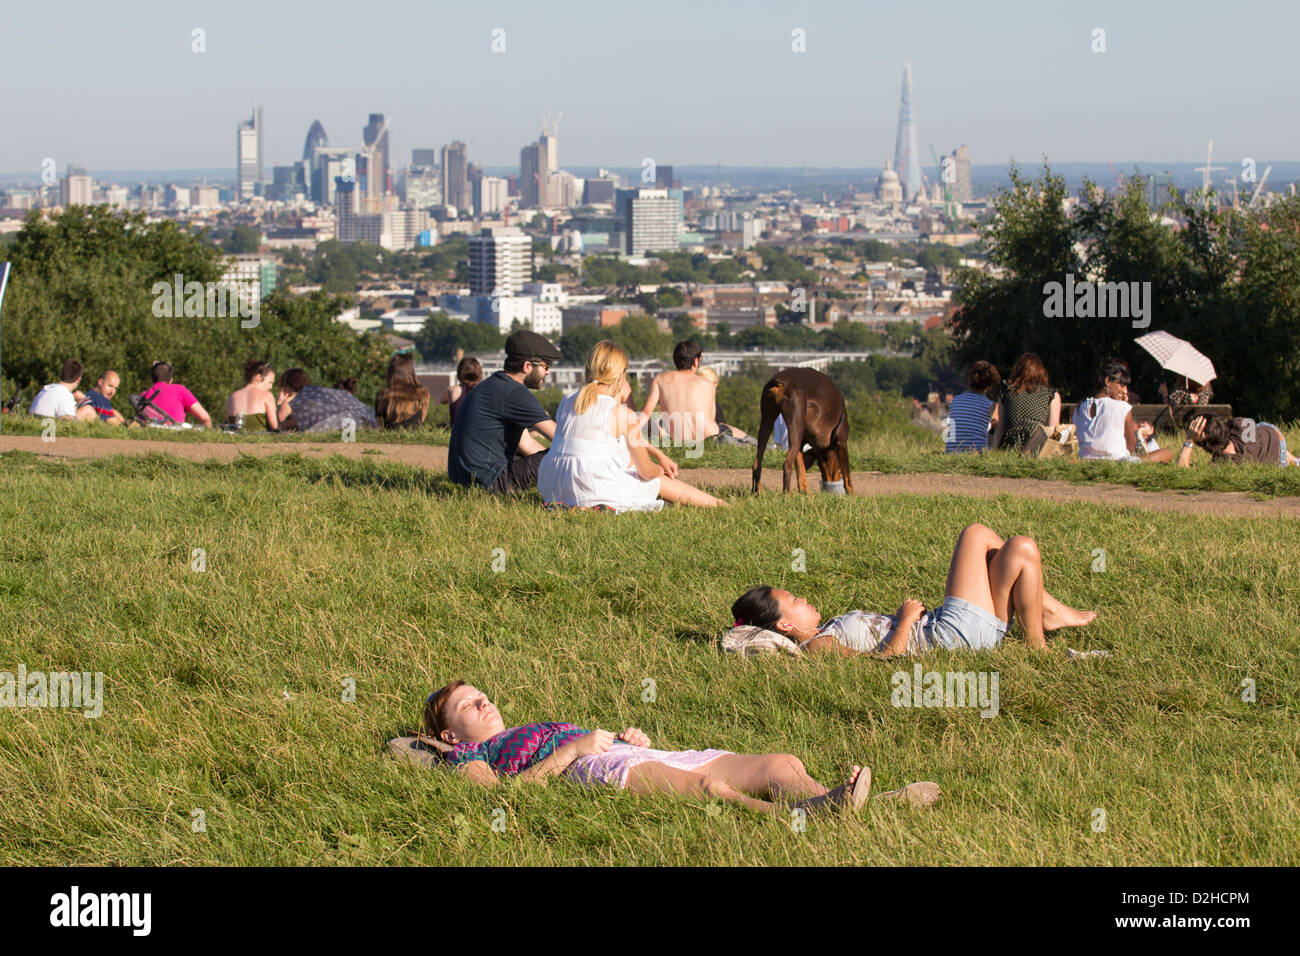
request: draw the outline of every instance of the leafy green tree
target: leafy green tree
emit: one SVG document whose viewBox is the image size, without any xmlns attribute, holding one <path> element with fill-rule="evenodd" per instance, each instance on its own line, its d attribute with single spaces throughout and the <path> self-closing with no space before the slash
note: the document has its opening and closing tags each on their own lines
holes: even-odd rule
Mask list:
<svg viewBox="0 0 1300 956">
<path fill-rule="evenodd" d="M 503 348 L 505 337 L 495 326 L 451 318 L 439 311 L 430 315 L 424 326 L 415 336 L 416 348 L 426 361 L 437 362 L 448 361 L 454 358 L 458 349 L 469 355 L 498 352 Z"/>
<path fill-rule="evenodd" d="M 684 305 L 685 297 L 681 291 L 672 286 L 664 285 L 658 289 L 657 296 L 660 307 L 667 308 L 678 308 Z"/>
<path fill-rule="evenodd" d="M 77 357 L 85 364 L 90 383 L 109 367 L 121 375 L 123 400 L 116 405 L 125 411 L 125 396 L 147 387 L 152 362 L 165 359 L 175 367 L 177 377 L 218 418 L 228 392 L 243 386 L 243 363 L 254 358 L 270 362 L 278 373 L 296 365 L 309 371 L 318 382 L 357 375 L 363 388 L 377 386 L 389 351 L 381 336 L 358 335 L 334 319 L 351 301 L 322 293 L 296 298 L 279 289 L 260 303 L 255 326 L 244 326 L 252 317 L 182 314 L 176 315 L 170 291 L 178 274 L 184 283 L 217 283 L 227 267 L 223 257 L 201 237 L 184 232 L 171 222 L 146 223 L 144 213 L 115 213 L 104 207 L 75 206 L 51 218 L 29 217 L 11 250 L 13 273 L 5 300 L 3 349 L 7 387 L 22 387 L 29 401 L 35 389 L 55 379 L 64 358 Z"/>
<path fill-rule="evenodd" d="M 1133 340 L 1148 331 L 1164 330 L 1189 341 L 1212 359 L 1219 374 L 1214 395 L 1247 416 L 1285 418 L 1300 414 L 1300 375 L 1294 358 L 1300 338 L 1300 315 L 1295 306 L 1300 273 L 1300 198 L 1286 197 L 1263 209 L 1218 212 L 1200 205 L 1177 208 L 1182 227 L 1171 231 L 1153 219 L 1138 181 L 1119 194 L 1103 194 L 1087 182 L 1075 214 L 1064 213 L 1065 183 L 1048 169 L 1033 183 L 1012 168 L 1012 186 L 995 200 L 997 215 L 980 231 L 990 264 L 1001 270 L 997 278 L 970 269 L 959 272 L 954 323 L 958 361 L 967 366 L 982 357 L 1007 371 L 1021 351 L 1037 352 L 1069 401 L 1091 394 L 1097 367 L 1106 359 L 1119 356 L 1130 362 L 1142 397 L 1153 399 L 1160 379 L 1171 380 Z M 1130 316 L 1100 317 L 1045 315 L 1048 283 L 1064 284 L 1069 273 L 1077 282 L 1150 283 L 1145 328 L 1132 325 L 1144 320 L 1130 304 Z"/>
<path fill-rule="evenodd" d="M 563 354 L 566 364 L 583 365 L 588 355 L 597 343 L 609 337 L 606 329 L 594 324 L 573 325 L 562 336 L 557 344 Z"/>
<path fill-rule="evenodd" d="M 258 252 L 262 241 L 262 232 L 257 226 L 241 224 L 234 227 L 230 236 L 224 244 L 225 251 L 230 254 L 253 254 Z"/>
</svg>

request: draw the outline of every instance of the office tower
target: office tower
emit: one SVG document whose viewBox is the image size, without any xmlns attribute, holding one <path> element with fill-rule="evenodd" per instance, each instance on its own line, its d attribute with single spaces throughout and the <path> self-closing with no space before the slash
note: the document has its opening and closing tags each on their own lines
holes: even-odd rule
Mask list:
<svg viewBox="0 0 1300 956">
<path fill-rule="evenodd" d="M 237 124 L 236 198 L 240 200 L 248 199 L 255 195 L 258 185 L 262 180 L 263 131 L 262 116 L 262 106 L 255 107 L 250 119 Z"/>
<path fill-rule="evenodd" d="M 507 180 L 499 177 L 481 177 L 472 183 L 473 210 L 476 217 L 483 217 L 497 215 L 504 210 L 507 200 Z"/>
<path fill-rule="evenodd" d="M 618 177 L 609 174 L 607 170 L 600 169 L 597 176 L 585 180 L 582 201 L 584 205 L 601 204 L 613 204 L 618 183 Z"/>
<path fill-rule="evenodd" d="M 417 148 L 412 150 L 412 159 L 411 164 L 413 167 L 426 168 L 433 168 L 438 164 L 437 149 L 427 148 Z"/>
<path fill-rule="evenodd" d="M 567 209 L 577 205 L 579 197 L 577 178 L 567 171 L 551 172 L 547 177 L 547 193 L 550 207 Z"/>
<path fill-rule="evenodd" d="M 316 148 L 328 146 L 328 138 L 321 122 L 317 119 L 312 124 L 307 134 L 302 157 L 303 161 L 310 164 L 313 159 Z"/>
<path fill-rule="evenodd" d="M 547 176 L 545 150 L 541 143 L 530 143 L 522 149 L 520 155 L 520 167 L 519 190 L 521 208 L 534 208 L 544 204 L 545 180 Z"/>
<path fill-rule="evenodd" d="M 336 180 L 341 177 L 354 179 L 356 174 L 355 157 L 351 149 L 321 146 L 314 149 L 312 163 L 311 197 L 313 201 L 331 205 L 335 204 L 335 188 Z"/>
<path fill-rule="evenodd" d="M 631 256 L 658 251 L 676 251 L 680 245 L 680 229 L 682 218 L 682 202 L 667 189 L 636 188 L 617 191 L 615 215 L 624 238 L 625 252 Z"/>
<path fill-rule="evenodd" d="M 412 167 L 406 171 L 401 180 L 401 199 L 410 208 L 427 210 L 442 203 L 442 191 L 439 173 L 436 168 Z"/>
<path fill-rule="evenodd" d="M 445 205 L 459 210 L 471 208 L 466 172 L 466 145 L 462 142 L 456 141 L 442 148 L 442 179 Z"/>
<path fill-rule="evenodd" d="M 539 137 L 538 143 L 542 150 L 545 160 L 543 168 L 547 174 L 558 171 L 558 137 L 553 133 L 543 132 Z"/>
<path fill-rule="evenodd" d="M 655 188 L 660 188 L 665 189 L 674 188 L 673 173 L 673 167 L 670 165 L 656 165 L 656 169 Z"/>
<path fill-rule="evenodd" d="M 905 199 L 909 201 L 915 198 L 922 186 L 920 158 L 913 102 L 913 91 L 911 61 L 904 63 L 894 164 Z"/>
<path fill-rule="evenodd" d="M 373 201 L 378 200 L 392 192 L 391 183 L 389 176 L 389 142 L 387 124 L 383 114 L 371 113 L 369 117 L 369 122 L 363 130 L 363 141 L 365 148 L 367 175 L 364 194 L 369 206 L 377 206 L 382 204 Z"/>
<path fill-rule="evenodd" d="M 957 177 L 955 181 L 949 184 L 953 192 L 953 198 L 959 203 L 971 203 L 971 158 L 970 151 L 964 146 L 959 146 L 952 152 L 953 170 Z M 942 169 L 939 174 L 944 174 Z"/>
<path fill-rule="evenodd" d="M 77 167 L 69 166 L 66 176 L 60 181 L 60 205 L 66 208 L 73 205 L 91 205 L 93 201 L 93 182 L 84 169 Z"/>
<path fill-rule="evenodd" d="M 476 296 L 513 295 L 522 290 L 524 284 L 531 281 L 532 253 L 532 239 L 516 227 L 496 227 L 483 230 L 481 234 L 469 238 L 471 294 Z"/>
</svg>

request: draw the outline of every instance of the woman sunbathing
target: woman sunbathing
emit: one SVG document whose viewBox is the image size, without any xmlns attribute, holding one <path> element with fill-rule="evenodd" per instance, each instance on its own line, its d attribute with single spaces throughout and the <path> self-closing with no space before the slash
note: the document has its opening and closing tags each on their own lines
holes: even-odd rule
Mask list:
<svg viewBox="0 0 1300 956">
<path fill-rule="evenodd" d="M 961 531 L 949 569 L 942 606 L 928 613 L 921 602 L 908 599 L 894 616 L 854 610 L 821 624 L 820 613 L 808 602 L 785 591 L 763 586 L 748 591 L 731 606 L 736 625 L 774 630 L 798 643 L 805 651 L 847 654 L 872 653 L 888 656 L 922 652 L 934 648 L 982 650 L 998 646 L 1005 637 L 1014 613 L 1019 616 L 1029 648 L 1046 650 L 1045 630 L 1087 625 L 1097 614 L 1070 609 L 1044 590 L 1041 558 L 1035 540 L 1019 535 L 1005 541 L 985 525 L 973 524 Z"/>
<path fill-rule="evenodd" d="M 845 783 L 830 790 L 807 775 L 801 760 L 789 754 L 737 754 L 721 750 L 666 751 L 651 749 L 648 737 L 632 726 L 617 735 L 605 730 L 588 731 L 560 721 L 508 727 L 485 693 L 459 679 L 437 690 L 426 699 L 418 738 L 399 738 L 389 744 L 393 751 L 424 763 L 419 751 L 432 752 L 478 784 L 494 785 L 502 775 L 537 780 L 559 775 L 586 785 L 609 785 L 644 794 L 671 793 L 707 800 L 715 798 L 771 813 L 784 813 L 790 807 L 815 812 L 840 806 L 858 812 L 867 800 L 871 782 L 871 770 L 853 766 Z M 880 796 L 926 806 L 939 798 L 939 788 L 933 783 L 919 783 Z"/>
</svg>

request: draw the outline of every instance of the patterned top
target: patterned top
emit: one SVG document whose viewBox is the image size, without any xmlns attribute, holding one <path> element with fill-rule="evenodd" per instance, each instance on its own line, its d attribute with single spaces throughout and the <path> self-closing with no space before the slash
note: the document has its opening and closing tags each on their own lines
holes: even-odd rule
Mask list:
<svg viewBox="0 0 1300 956">
<path fill-rule="evenodd" d="M 463 742 L 456 744 L 445 758 L 453 765 L 461 765 L 477 760 L 486 761 L 495 772 L 506 775 L 514 775 L 543 760 L 563 745 L 590 732 L 570 723 L 544 722 L 510 728 L 483 742 Z"/>
<path fill-rule="evenodd" d="M 1186 405 L 1204 406 L 1210 404 L 1214 395 L 1211 383 L 1206 383 L 1199 394 L 1194 394 L 1188 390 L 1181 387 L 1173 389 L 1169 394 L 1169 404 L 1177 406 Z"/>
<path fill-rule="evenodd" d="M 1039 426 L 1048 424 L 1051 404 L 1056 390 L 1048 386 L 1042 386 L 1026 392 L 1016 393 L 1004 384 L 999 399 L 1002 403 L 1005 414 L 1004 428 L 1000 448 L 1010 448 L 1020 452 Z"/>
</svg>

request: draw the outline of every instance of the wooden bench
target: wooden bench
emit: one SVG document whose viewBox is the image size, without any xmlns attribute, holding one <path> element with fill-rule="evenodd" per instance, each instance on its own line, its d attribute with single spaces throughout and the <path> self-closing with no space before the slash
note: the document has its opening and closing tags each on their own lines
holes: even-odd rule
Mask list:
<svg viewBox="0 0 1300 956">
<path fill-rule="evenodd" d="M 1180 429 L 1185 427 L 1187 420 L 1194 416 L 1203 414 L 1226 418 L 1232 418 L 1232 406 L 1227 404 L 1193 405 L 1140 404 L 1133 406 L 1133 414 L 1135 422 L 1149 422 L 1158 429 Z M 1065 423 L 1072 422 L 1075 403 L 1062 404 L 1061 421 Z"/>
</svg>

